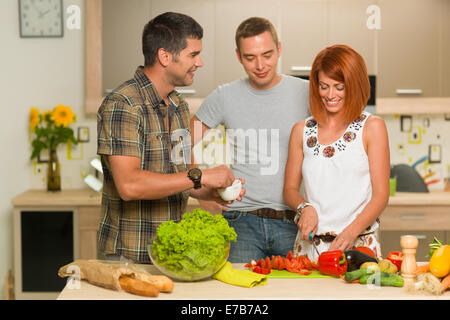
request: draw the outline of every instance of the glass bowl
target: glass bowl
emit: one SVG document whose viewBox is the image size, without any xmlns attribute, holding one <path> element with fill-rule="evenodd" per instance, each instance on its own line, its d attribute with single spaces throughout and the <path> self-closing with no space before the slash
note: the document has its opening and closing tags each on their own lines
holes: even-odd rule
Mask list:
<svg viewBox="0 0 450 320">
<path fill-rule="evenodd" d="M 152 244 L 148 244 L 147 249 L 150 259 L 153 265 L 160 271 L 165 275 L 173 279 L 181 281 L 196 281 L 205 279 L 210 277 L 219 270 L 221 269 L 226 262 L 229 254 L 230 245 L 228 242 L 226 253 L 217 265 L 213 266 L 207 266 L 201 270 L 195 271 L 186 271 L 181 264 L 176 268 L 168 268 L 157 263 L 157 260 L 152 251 Z M 190 259 L 187 256 L 186 259 Z"/>
</svg>

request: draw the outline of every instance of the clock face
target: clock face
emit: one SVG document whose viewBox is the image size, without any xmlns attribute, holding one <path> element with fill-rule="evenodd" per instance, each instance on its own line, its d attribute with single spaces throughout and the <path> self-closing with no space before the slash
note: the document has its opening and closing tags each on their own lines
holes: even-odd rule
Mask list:
<svg viewBox="0 0 450 320">
<path fill-rule="evenodd" d="M 62 0 L 19 0 L 20 30 L 21 37 L 63 37 L 63 11 Z"/>
</svg>

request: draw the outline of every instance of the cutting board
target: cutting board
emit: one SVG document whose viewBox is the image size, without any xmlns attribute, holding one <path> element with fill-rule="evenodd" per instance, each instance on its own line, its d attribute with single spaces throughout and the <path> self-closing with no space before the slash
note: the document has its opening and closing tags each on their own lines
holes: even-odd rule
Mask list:
<svg viewBox="0 0 450 320">
<path fill-rule="evenodd" d="M 273 270 L 272 268 L 271 273 L 267 274 L 267 278 L 281 279 L 284 278 L 288 279 L 289 278 L 337 278 L 335 277 L 321 274 L 319 271 L 314 270 L 308 275 L 301 275 L 297 273 L 292 273 L 285 270 Z"/>
</svg>

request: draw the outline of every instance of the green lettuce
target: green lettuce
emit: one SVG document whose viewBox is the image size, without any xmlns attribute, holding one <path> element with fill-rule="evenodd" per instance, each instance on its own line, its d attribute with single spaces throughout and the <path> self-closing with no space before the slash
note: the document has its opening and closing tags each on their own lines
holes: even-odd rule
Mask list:
<svg viewBox="0 0 450 320">
<path fill-rule="evenodd" d="M 209 212 L 196 207 L 192 213 L 184 213 L 182 219 L 178 224 L 173 221 L 168 221 L 163 223 L 158 227 L 153 244 L 152 252 L 155 258 L 157 264 L 164 267 L 174 274 L 184 278 L 204 272 L 207 273 L 223 261 L 227 255 L 230 241 L 236 241 L 236 232 L 228 223 L 222 215 L 213 215 Z"/>
</svg>

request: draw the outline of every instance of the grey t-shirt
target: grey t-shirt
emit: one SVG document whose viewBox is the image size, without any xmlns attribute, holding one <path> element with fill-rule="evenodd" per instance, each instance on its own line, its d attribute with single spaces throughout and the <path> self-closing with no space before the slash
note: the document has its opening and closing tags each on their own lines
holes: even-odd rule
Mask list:
<svg viewBox="0 0 450 320">
<path fill-rule="evenodd" d="M 294 124 L 309 116 L 309 81 L 283 74 L 281 81 L 274 87 L 267 90 L 256 90 L 248 83 L 248 77 L 218 87 L 204 101 L 196 114 L 197 118 L 209 127 L 214 128 L 221 124 L 226 128 L 226 140 L 230 145 L 232 163 L 231 168 L 236 178 L 245 178 L 246 193 L 241 202 L 235 201 L 229 207 L 233 210 L 249 211 L 261 208 L 270 208 L 278 210 L 284 210 L 288 208 L 283 199 L 284 171 L 288 153 L 288 147 L 291 130 Z"/>
</svg>

